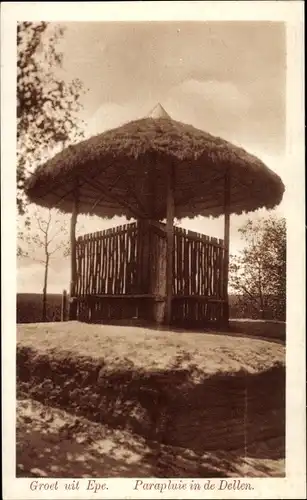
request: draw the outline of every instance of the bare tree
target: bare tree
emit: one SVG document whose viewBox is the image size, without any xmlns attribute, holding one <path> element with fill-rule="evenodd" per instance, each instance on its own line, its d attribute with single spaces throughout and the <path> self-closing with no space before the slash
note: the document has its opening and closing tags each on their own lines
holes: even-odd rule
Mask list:
<svg viewBox="0 0 307 500">
<path fill-rule="evenodd" d="M 64 257 L 68 256 L 70 251 L 68 233 L 68 223 L 59 212 L 48 210 L 44 211 L 36 210 L 33 215 L 31 227 L 31 230 L 19 233 L 19 257 L 27 257 L 34 261 L 41 263 L 44 267 L 42 310 L 42 321 L 47 321 L 47 293 L 49 268 L 51 259 L 57 254 L 61 254 Z"/>
</svg>

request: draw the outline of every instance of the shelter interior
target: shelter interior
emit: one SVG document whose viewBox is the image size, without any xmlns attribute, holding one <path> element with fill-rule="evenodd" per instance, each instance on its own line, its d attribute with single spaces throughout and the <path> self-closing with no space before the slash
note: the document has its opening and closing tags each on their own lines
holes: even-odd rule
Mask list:
<svg viewBox="0 0 307 500">
<path fill-rule="evenodd" d="M 93 322 L 110 322 L 118 320 L 139 320 L 159 324 L 164 323 L 166 312 L 167 271 L 166 273 L 167 240 L 166 225 L 156 221 L 141 219 L 135 222 L 79 237 L 76 242 L 76 280 L 74 293 L 76 306 L 74 312 L 76 319 Z M 172 302 L 170 323 L 175 325 L 197 327 L 222 325 L 227 319 L 227 297 L 224 293 L 223 278 L 225 252 L 223 240 L 207 236 L 175 226 L 174 230 L 172 286 Z"/>
</svg>

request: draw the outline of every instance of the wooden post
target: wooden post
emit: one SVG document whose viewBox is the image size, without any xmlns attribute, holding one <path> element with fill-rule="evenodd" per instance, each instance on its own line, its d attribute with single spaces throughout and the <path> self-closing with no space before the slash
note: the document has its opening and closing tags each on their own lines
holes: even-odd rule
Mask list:
<svg viewBox="0 0 307 500">
<path fill-rule="evenodd" d="M 75 197 L 73 204 L 71 220 L 70 231 L 70 237 L 71 259 L 71 270 L 70 293 L 69 320 L 76 320 L 77 312 L 77 303 L 75 299 L 76 289 L 77 276 L 76 255 L 76 227 L 78 212 L 78 191 L 77 186 L 74 192 Z"/>
<path fill-rule="evenodd" d="M 61 311 L 61 322 L 66 321 L 67 317 L 67 291 L 65 290 L 64 289 L 62 294 Z"/>
<path fill-rule="evenodd" d="M 173 260 L 174 238 L 174 215 L 175 211 L 174 198 L 174 173 L 173 166 L 170 166 L 168 170 L 167 189 L 167 209 L 166 228 L 167 244 L 166 267 L 166 300 L 165 321 L 168 326 L 171 322 L 172 316 L 172 303 L 173 281 Z"/>
<path fill-rule="evenodd" d="M 225 176 L 224 193 L 224 251 L 223 274 L 223 297 L 224 301 L 223 316 L 223 326 L 228 329 L 229 323 L 229 308 L 228 285 L 229 263 L 229 251 L 230 229 L 230 177 L 230 173 L 229 168 L 226 168 Z"/>
<path fill-rule="evenodd" d="M 149 228 L 150 228 L 148 219 L 137 219 L 137 246 L 138 264 L 137 262 L 138 287 L 137 294 L 150 294 L 150 253 Z M 153 304 L 148 304 L 147 300 L 143 301 L 140 299 L 138 310 L 139 314 L 139 319 L 146 320 L 150 320 L 152 316 L 150 308 Z"/>
</svg>

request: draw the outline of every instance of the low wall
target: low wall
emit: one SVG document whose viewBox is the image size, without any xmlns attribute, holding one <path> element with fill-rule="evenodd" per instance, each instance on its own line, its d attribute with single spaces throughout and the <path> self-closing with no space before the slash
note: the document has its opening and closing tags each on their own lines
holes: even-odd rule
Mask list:
<svg viewBox="0 0 307 500">
<path fill-rule="evenodd" d="M 238 333 L 244 333 L 248 335 L 255 336 L 264 337 L 268 338 L 281 340 L 285 341 L 286 337 L 286 323 L 281 321 L 265 320 L 239 319 L 230 319 L 230 331 Z"/>
</svg>

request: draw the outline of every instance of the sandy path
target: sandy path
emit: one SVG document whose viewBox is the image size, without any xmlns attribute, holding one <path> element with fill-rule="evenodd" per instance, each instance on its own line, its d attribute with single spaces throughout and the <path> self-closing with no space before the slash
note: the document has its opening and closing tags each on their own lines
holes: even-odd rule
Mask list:
<svg viewBox="0 0 307 500">
<path fill-rule="evenodd" d="M 17 477 L 44 477 L 177 477 L 274 477 L 282 476 L 284 472 L 284 460 L 278 459 L 281 443 L 278 438 L 258 444 L 257 456 L 263 455 L 266 459 L 244 458 L 244 450 L 237 450 L 230 453 L 207 453 L 202 456 L 183 448 L 159 445 L 127 431 L 110 429 L 106 426 L 75 416 L 62 410 L 49 407 L 29 399 L 18 400 L 17 410 Z"/>
</svg>

